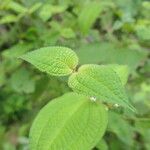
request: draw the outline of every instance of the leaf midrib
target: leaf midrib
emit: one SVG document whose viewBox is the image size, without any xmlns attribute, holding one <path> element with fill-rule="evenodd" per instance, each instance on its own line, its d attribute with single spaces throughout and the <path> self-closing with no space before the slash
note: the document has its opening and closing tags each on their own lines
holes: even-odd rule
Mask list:
<svg viewBox="0 0 150 150">
<path fill-rule="evenodd" d="M 88 125 L 88 123 L 90 116 L 90 109 L 91 105 L 89 105 L 89 107 L 88 116 L 86 121 L 86 125 Z M 78 138 L 81 137 L 81 136 L 85 131 L 86 129 L 85 127 L 84 130 L 83 130 L 81 135 L 80 133 L 80 136 L 78 137 L 77 142 L 80 138 Z M 72 144 L 66 147 L 66 149 L 70 148 L 75 142 L 72 143 Z"/>
<path fill-rule="evenodd" d="M 72 71 L 72 70 L 69 66 L 69 65 L 62 61 L 62 63 L 61 61 L 59 62 L 64 64 L 66 65 L 66 68 L 65 68 L 68 73 L 58 73 L 57 71 L 57 73 L 51 70 L 47 70 L 45 68 L 49 67 L 50 65 L 51 67 L 51 65 L 45 62 L 40 62 L 39 60 L 35 59 L 33 60 L 35 60 L 37 64 L 34 64 L 33 62 L 26 60 L 36 67 L 38 68 L 36 69 L 43 70 L 45 72 L 47 72 L 54 75 L 63 75 L 61 74 L 66 75 L 67 75 L 71 73 Z M 40 65 L 45 65 L 46 66 L 44 69 L 44 70 L 37 67 L 38 65 L 42 66 Z M 64 68 L 59 67 L 57 66 L 59 69 L 64 71 Z M 30 57 L 30 59 L 31 59 L 31 58 Z M 58 61 L 57 60 L 57 62 L 58 62 Z"/>
<path fill-rule="evenodd" d="M 75 113 L 75 112 L 79 111 L 77 110 L 80 109 L 83 105 L 87 104 L 85 102 L 85 100 L 74 110 L 66 120 L 60 129 L 60 131 L 59 129 L 57 133 L 51 142 L 50 141 L 49 145 L 53 145 L 52 144 L 57 138 L 58 136 L 59 138 L 59 134 L 60 136 L 62 129 L 63 131 L 63 128 L 70 119 Z M 37 145 L 35 146 L 38 150 L 39 144 L 39 143 L 40 142 L 37 142 Z M 38 141 L 41 139 L 40 138 L 43 131 L 40 133 L 39 139 Z M 50 119 L 51 118 L 49 118 L 45 126 L 46 126 Z M 46 150 L 49 150 L 49 146 L 48 149 Z M 45 128 L 41 129 L 44 130 L 44 129 Z M 60 111 L 61 111 L 61 110 L 60 109 Z"/>
<path fill-rule="evenodd" d="M 84 99 L 83 103 L 80 104 L 79 107 L 76 108 L 71 114 L 68 118 L 68 120 L 67 118 L 63 125 L 58 132 L 58 134 L 56 134 L 55 138 L 51 141 L 50 145 L 52 145 L 53 142 L 54 144 L 54 142 L 57 138 L 58 136 L 59 138 L 59 134 L 60 135 L 62 130 L 63 130 L 67 123 L 67 121 L 68 123 L 71 117 L 72 119 L 72 115 L 73 117 L 75 113 L 82 107 L 86 104 Z M 49 150 L 50 146 L 48 149 Z"/>
<path fill-rule="evenodd" d="M 101 83 L 101 81 L 99 80 L 94 79 L 93 76 L 88 76 L 90 78 L 96 81 L 96 82 L 98 82 L 99 84 L 101 84 L 104 86 L 108 89 L 108 91 L 110 91 L 110 93 L 113 95 L 113 97 L 118 97 L 117 95 L 112 92 L 112 89 L 110 88 L 106 85 L 104 83 Z M 128 105 L 129 108 L 129 106 L 128 104 L 127 101 L 126 101 L 127 99 L 126 98 L 123 98 L 123 102 Z M 90 88 L 95 93 L 97 94 L 97 92 L 91 88 Z M 79 81 L 79 78 L 77 77 L 78 82 L 81 84 L 81 82 Z M 83 86 L 85 86 L 87 88 L 85 85 L 82 83 Z M 119 96 L 119 97 L 121 97 Z M 118 99 L 118 98 L 117 98 Z M 120 98 L 119 98 L 120 99 Z"/>
</svg>

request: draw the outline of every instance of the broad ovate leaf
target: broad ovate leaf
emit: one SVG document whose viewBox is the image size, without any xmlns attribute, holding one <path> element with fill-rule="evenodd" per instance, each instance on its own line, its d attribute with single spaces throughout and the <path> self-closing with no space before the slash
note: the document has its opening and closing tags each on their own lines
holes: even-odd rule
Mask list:
<svg viewBox="0 0 150 150">
<path fill-rule="evenodd" d="M 107 123 L 108 122 L 106 106 L 105 106 L 97 101 L 92 101 L 88 98 L 84 96 L 79 95 L 75 93 L 68 93 L 56 99 L 49 103 L 40 111 L 33 124 L 31 128 L 30 135 L 30 149 L 33 150 L 91 150 L 98 142 L 102 137 L 106 129 Z"/>
<path fill-rule="evenodd" d="M 121 81 L 124 86 L 127 82 L 129 73 L 129 69 L 128 69 L 127 65 L 120 65 L 116 64 L 112 64 L 107 66 L 111 67 L 116 73 L 117 73 L 120 78 Z"/>
<path fill-rule="evenodd" d="M 82 65 L 84 66 L 80 67 L 78 72 L 76 73 L 74 73 L 70 76 L 68 84 L 75 92 L 83 94 L 91 97 L 92 96 L 106 102 L 120 105 L 121 106 L 134 110 L 133 106 L 130 103 L 126 94 L 120 78 L 116 72 L 110 66 L 104 65 Z"/>
<path fill-rule="evenodd" d="M 78 58 L 75 53 L 75 52 L 70 49 L 70 48 L 54 46 L 55 47 L 47 47 L 41 48 L 37 50 L 31 51 L 33 52 L 28 52 L 28 53 L 20 57 L 21 58 L 32 64 L 37 68 L 42 71 L 47 73 L 51 75 L 58 76 L 62 76 L 71 74 L 75 68 L 78 63 Z"/>
</svg>

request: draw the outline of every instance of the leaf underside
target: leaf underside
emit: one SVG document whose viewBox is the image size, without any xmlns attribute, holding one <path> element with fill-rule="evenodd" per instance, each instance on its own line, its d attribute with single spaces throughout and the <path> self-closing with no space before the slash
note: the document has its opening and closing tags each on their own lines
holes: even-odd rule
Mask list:
<svg viewBox="0 0 150 150">
<path fill-rule="evenodd" d="M 20 57 L 21 58 L 24 60 L 25 60 L 33 65 L 41 71 L 45 72 L 51 75 L 58 76 L 62 76 L 71 74 L 77 65 L 78 63 L 78 58 L 75 53 L 75 52 L 68 48 L 64 47 L 60 47 L 56 46 L 57 47 L 53 46 L 55 47 L 49 47 L 41 48 L 37 50 L 30 52 Z"/>
<path fill-rule="evenodd" d="M 116 103 L 124 107 L 130 108 L 131 110 L 135 111 L 133 106 L 130 103 L 126 94 L 120 78 L 117 74 L 110 66 L 104 65 L 98 66 L 100 65 L 82 65 L 84 66 L 80 67 L 78 72 L 71 75 L 69 79 L 69 85 L 75 92 L 89 96 L 93 96 L 103 101 L 110 103 L 116 104 Z"/>
<path fill-rule="evenodd" d="M 46 105 L 40 112 L 36 118 L 32 126 L 30 133 L 30 146 L 31 150 L 87 150 L 91 150 L 97 143 L 104 133 L 107 125 L 107 112 L 104 105 L 103 105 L 98 102 L 94 102 L 90 101 L 87 97 L 79 95 L 75 93 L 68 93 L 61 97 L 54 100 Z"/>
</svg>

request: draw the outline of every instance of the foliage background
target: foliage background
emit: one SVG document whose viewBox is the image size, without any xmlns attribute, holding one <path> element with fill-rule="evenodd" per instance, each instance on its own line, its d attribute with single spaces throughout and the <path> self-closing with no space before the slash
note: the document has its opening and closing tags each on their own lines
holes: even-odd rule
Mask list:
<svg viewBox="0 0 150 150">
<path fill-rule="evenodd" d="M 71 47 L 76 51 L 80 59 L 81 64 L 89 63 L 106 64 L 115 63 L 128 65 L 130 74 L 128 82 L 126 86 L 128 95 L 132 103 L 137 108 L 137 115 L 130 112 L 123 111 L 119 108 L 112 106 L 109 116 L 109 123 L 107 131 L 102 141 L 100 141 L 95 149 L 102 150 L 122 150 L 126 149 L 131 150 L 150 150 L 150 60 L 150 2 L 147 0 L 62 0 L 0 0 L 0 150 L 29 150 L 28 145 L 28 133 L 33 120 L 37 113 L 48 101 L 69 91 L 65 78 L 60 79 L 52 77 L 40 72 L 30 65 L 19 60 L 18 57 L 26 52 L 43 46 L 60 45 Z"/>
</svg>

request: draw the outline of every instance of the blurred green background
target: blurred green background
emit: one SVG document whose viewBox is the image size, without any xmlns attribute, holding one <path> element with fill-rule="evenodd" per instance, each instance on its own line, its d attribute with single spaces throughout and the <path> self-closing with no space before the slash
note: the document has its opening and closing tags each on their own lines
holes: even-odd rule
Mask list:
<svg viewBox="0 0 150 150">
<path fill-rule="evenodd" d="M 45 46 L 60 45 L 69 47 L 75 50 L 80 59 L 80 65 L 88 63 L 107 64 L 124 64 L 128 65 L 130 74 L 126 87 L 128 95 L 132 103 L 137 108 L 137 114 L 125 111 L 119 108 L 112 108 L 109 115 L 109 123 L 107 131 L 102 141 L 100 141 L 95 149 L 100 150 L 150 150 L 150 1 L 146 0 L 0 0 L 0 150 L 29 150 L 28 143 L 29 143 L 28 136 L 29 130 L 34 118 L 40 109 L 49 101 L 71 90 L 68 87 L 65 78 L 58 79 L 58 78 L 49 76 L 39 71 L 32 66 L 18 59 L 19 56 L 28 51 Z"/>
</svg>

